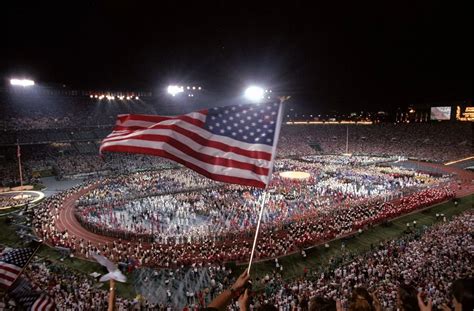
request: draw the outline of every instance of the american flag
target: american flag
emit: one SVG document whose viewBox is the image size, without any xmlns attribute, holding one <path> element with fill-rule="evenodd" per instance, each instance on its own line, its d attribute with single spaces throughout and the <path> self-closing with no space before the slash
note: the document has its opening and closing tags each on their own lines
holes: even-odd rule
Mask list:
<svg viewBox="0 0 474 311">
<path fill-rule="evenodd" d="M 34 290 L 30 282 L 26 279 L 22 277 L 18 280 L 14 289 L 9 293 L 24 309 L 34 311 L 45 311 L 56 310 L 55 304 L 53 299 L 47 295 L 43 293 Z"/>
<path fill-rule="evenodd" d="M 34 254 L 35 250 L 30 248 L 21 248 L 19 249 L 14 249 L 6 253 L 0 257 L 0 285 L 5 288 L 9 288 L 16 279 L 20 274 L 22 270 L 26 265 L 33 254 Z"/>
<path fill-rule="evenodd" d="M 113 132 L 104 139 L 99 151 L 141 153 L 165 157 L 182 164 L 211 179 L 224 182 L 264 188 L 270 180 L 281 123 L 281 103 L 269 103 L 257 105 L 244 104 L 206 109 L 178 116 L 170 117 L 151 115 L 135 115 L 131 114 L 119 115 Z"/>
</svg>

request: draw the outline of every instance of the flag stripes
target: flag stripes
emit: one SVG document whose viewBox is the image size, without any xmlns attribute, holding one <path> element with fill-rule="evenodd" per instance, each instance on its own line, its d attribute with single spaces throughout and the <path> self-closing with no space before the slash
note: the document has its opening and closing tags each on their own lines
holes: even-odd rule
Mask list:
<svg viewBox="0 0 474 311">
<path fill-rule="evenodd" d="M 263 188 L 267 185 L 270 177 L 280 124 L 281 110 L 278 104 L 261 105 L 257 111 L 254 105 L 238 105 L 199 111 L 180 116 L 170 117 L 143 115 L 119 115 L 113 132 L 103 140 L 99 151 L 141 153 L 164 157 L 182 164 L 209 178 L 219 181 Z"/>
</svg>

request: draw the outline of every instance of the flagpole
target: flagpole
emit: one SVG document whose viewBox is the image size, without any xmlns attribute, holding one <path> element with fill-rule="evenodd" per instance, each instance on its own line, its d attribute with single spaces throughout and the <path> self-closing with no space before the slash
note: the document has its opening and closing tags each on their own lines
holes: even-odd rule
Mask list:
<svg viewBox="0 0 474 311">
<path fill-rule="evenodd" d="M 283 107 L 283 103 L 291 97 L 289 96 L 283 96 L 279 97 L 280 103 L 278 111 L 278 117 L 275 131 L 274 136 L 274 143 L 272 149 L 272 154 L 271 163 L 268 176 L 268 180 L 270 181 L 273 173 L 273 166 L 276 154 L 276 149 L 280 130 L 282 122 Z M 248 268 L 246 273 L 250 274 L 250 271 L 253 259 L 260 227 L 262 217 L 265 204 L 266 195 L 266 190 L 263 191 L 261 206 L 254 239 Z"/>
<path fill-rule="evenodd" d="M 115 280 L 111 278 L 110 281 L 110 288 L 108 306 L 108 311 L 113 311 L 115 308 Z"/>
<path fill-rule="evenodd" d="M 250 274 L 250 271 L 253 259 L 256 246 L 256 244 L 259 232 L 261 221 L 262 216 L 265 204 L 266 195 L 266 191 L 264 191 L 262 196 L 262 200 L 259 215 L 256 230 L 253 243 L 251 254 L 249 262 L 249 267 L 248 265 L 247 273 Z"/>
<path fill-rule="evenodd" d="M 16 282 L 27 267 L 30 262 L 34 256 L 41 246 L 42 245 L 42 241 L 36 248 L 24 266 L 21 270 L 19 274 L 17 275 L 15 279 L 11 284 L 9 288 L 12 288 L 15 282 Z"/>
<path fill-rule="evenodd" d="M 22 174 L 21 157 L 20 146 L 17 140 L 17 156 L 18 160 L 19 172 L 20 182 L 21 190 L 23 190 L 23 181 Z"/>
<path fill-rule="evenodd" d="M 349 128 L 347 124 L 346 131 L 346 154 L 348 154 L 348 149 L 349 133 Z"/>
</svg>

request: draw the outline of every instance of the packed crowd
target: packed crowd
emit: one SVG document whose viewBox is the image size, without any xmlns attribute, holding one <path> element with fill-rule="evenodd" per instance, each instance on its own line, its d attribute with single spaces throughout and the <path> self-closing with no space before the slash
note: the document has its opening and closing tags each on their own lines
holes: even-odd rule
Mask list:
<svg viewBox="0 0 474 311">
<path fill-rule="evenodd" d="M 336 301 L 340 306 L 338 310 L 354 310 L 356 302 L 362 310 L 419 310 L 416 294 L 421 293 L 426 305 L 432 304 L 435 310 L 445 305 L 453 309 L 451 293 L 455 293 L 460 279 L 464 279 L 465 297 L 457 296 L 456 303 L 463 303 L 463 307 L 472 306 L 472 291 L 474 271 L 471 263 L 474 221 L 474 212 L 468 211 L 448 222 L 446 218 L 430 228 L 421 228 L 397 240 L 391 240 L 374 247 L 371 251 L 355 256 L 342 251 L 339 263 L 333 260 L 294 281 L 286 281 L 281 277 L 278 261 L 273 272 L 261 278 L 253 279 L 254 287 L 263 289 L 250 294 L 248 309 L 241 309 L 242 298 L 228 305 L 227 310 L 258 310 L 271 307 L 284 311 L 297 310 L 319 310 L 324 305 L 336 310 Z M 116 310 L 198 310 L 207 305 L 215 306 L 216 297 L 238 282 L 231 276 L 232 270 L 222 265 L 201 262 L 188 267 L 156 270 L 145 268 L 135 269 L 132 262 L 118 265 L 135 281 L 134 288 L 139 295 L 134 299 L 116 298 Z M 86 276 L 45 260 L 37 259 L 31 262 L 23 275 L 53 298 L 59 310 L 101 310 L 106 309 L 108 293 L 94 277 Z M 15 304 L 7 295 L 1 298 L 0 304 L 4 310 L 15 310 Z"/>
<path fill-rule="evenodd" d="M 284 311 L 299 309 L 305 310 L 311 298 L 318 297 L 334 301 L 339 300 L 346 309 L 350 306 L 351 296 L 362 289 L 374 293 L 383 310 L 418 310 L 416 298 L 417 291 L 426 293 L 426 298 L 431 300 L 434 308 L 440 308 L 444 304 L 450 306 L 452 300 L 449 294 L 454 281 L 458 279 L 472 278 L 474 274 L 472 263 L 473 253 L 472 249 L 473 241 L 474 213 L 469 211 L 447 223 L 440 223 L 422 233 L 414 233 L 398 240 L 389 241 L 379 246 L 373 251 L 356 257 L 344 264 L 327 268 L 312 275 L 289 283 L 283 280 L 277 271 L 259 280 L 266 289 L 254 297 L 252 304 L 255 308 L 264 304 L 271 304 Z M 408 287 L 415 289 L 412 295 L 413 309 L 400 305 L 400 289 Z M 231 310 L 239 310 L 235 306 Z M 471 280 L 471 291 L 473 285 Z"/>
<path fill-rule="evenodd" d="M 331 164 L 349 166 L 367 166 L 396 161 L 406 160 L 400 157 L 390 157 L 364 156 L 357 156 L 348 155 L 344 156 L 334 155 L 310 155 L 301 157 L 302 160 L 314 163 Z"/>
<path fill-rule="evenodd" d="M 34 197 L 27 195 L 21 197 L 17 196 L 9 195 L 0 195 L 0 209 L 14 207 L 23 205 L 27 204 L 32 201 Z"/>
<path fill-rule="evenodd" d="M 202 263 L 188 268 L 178 268 L 170 270 L 130 269 L 122 268 L 129 278 L 136 280 L 132 287 L 139 295 L 132 299 L 123 298 L 117 295 L 115 302 L 116 310 L 124 311 L 129 310 L 181 310 L 186 307 L 196 310 L 204 308 L 220 292 L 232 284 L 232 270 L 223 266 Z M 98 283 L 99 273 L 93 276 L 74 271 L 63 265 L 56 264 L 48 260 L 35 258 L 24 271 L 22 277 L 29 281 L 34 287 L 40 289 L 54 300 L 57 310 L 106 310 L 108 305 L 108 295 L 107 284 Z M 0 302 L 0 310 L 16 310 L 20 306 L 7 295 Z"/>
<path fill-rule="evenodd" d="M 154 219 L 162 217 L 166 222 L 155 226 L 154 239 L 144 239 L 125 244 L 120 241 L 93 246 L 90 242 L 69 237 L 68 232 L 59 230 L 51 219 L 57 219 L 64 200 L 70 195 L 83 188 L 79 186 L 47 200 L 34 210 L 35 216 L 33 223 L 37 233 L 52 245 L 70 248 L 80 256 L 89 257 L 91 252 L 99 249 L 112 259 L 126 262 L 132 258 L 142 265 L 148 266 L 173 267 L 192 264 L 198 261 L 205 260 L 212 262 L 245 261 L 249 255 L 253 230 L 247 230 L 256 224 L 259 192 L 241 191 L 237 186 L 183 194 L 184 204 L 175 209 L 170 207 L 174 200 L 152 202 L 156 198 L 133 201 L 131 211 L 141 208 L 137 204 L 152 200 L 150 206 L 161 205 L 165 215 L 154 214 L 144 208 L 145 214 L 125 216 L 123 207 L 119 208 L 112 222 L 106 221 L 107 225 L 126 223 L 125 217 L 131 217 L 133 224 L 139 224 L 145 218 Z M 423 190 L 419 188 L 412 194 L 408 194 L 399 199 L 389 201 L 380 196 L 374 196 L 369 200 L 350 195 L 346 190 L 352 191 L 356 188 L 341 188 L 336 185 L 335 191 L 323 190 L 322 197 L 332 198 L 332 201 L 314 201 L 307 195 L 315 190 L 307 186 L 300 196 L 304 201 L 284 198 L 281 193 L 270 191 L 261 238 L 256 253 L 256 259 L 271 258 L 288 254 L 309 246 L 327 241 L 421 208 L 449 199 L 454 195 L 449 187 L 432 187 Z M 139 183 L 118 179 L 111 184 L 105 183 L 106 187 L 100 187 L 78 200 L 83 204 L 79 211 L 84 218 L 88 215 L 104 217 L 113 209 L 113 204 L 119 204 L 131 196 L 138 197 L 156 190 L 169 191 L 202 184 L 191 172 L 181 175 L 168 170 L 157 175 L 133 174 L 134 178 L 138 179 Z M 416 180 L 402 176 L 395 182 L 417 185 Z M 143 179 L 151 176 L 155 178 L 168 177 L 156 187 L 157 180 L 152 178 L 152 183 L 142 183 Z M 141 233 L 138 227 L 130 227 L 128 232 Z M 207 196 L 214 199 L 209 206 L 208 201 L 198 201 Z M 295 187 L 293 183 L 287 185 L 276 179 L 280 186 Z M 191 204 L 192 200 L 196 200 L 192 213 L 187 204 Z M 178 185 L 174 184 L 182 176 L 188 177 Z M 116 185 L 127 186 L 126 192 L 122 192 Z M 208 222 L 206 227 L 202 225 L 204 217 L 208 217 Z M 101 209 L 93 209 L 95 203 L 100 203 Z M 180 196 L 174 196 L 179 202 Z M 111 233 L 98 230 L 99 233 Z M 126 235 L 114 237 L 126 238 Z M 153 240 L 157 243 L 146 243 Z M 389 182 L 386 186 L 394 185 Z"/>
<path fill-rule="evenodd" d="M 62 156 L 57 158 L 55 162 L 55 167 L 57 168 L 59 176 L 71 176 L 92 173 L 97 173 L 101 172 L 109 175 L 113 174 L 133 172 L 147 170 L 159 170 L 161 169 L 177 167 L 177 165 L 163 158 L 136 154 L 106 154 L 102 156 L 99 156 L 97 146 L 95 154 L 86 154 Z"/>
<path fill-rule="evenodd" d="M 1 152 L 5 154 L 5 160 L 0 167 L 0 181 L 2 185 L 12 185 L 18 182 L 16 151 L 15 143 L 19 138 L 21 143 L 26 134 L 28 145 L 22 145 L 22 157 L 25 180 L 31 179 L 36 171 L 53 170 L 57 176 L 67 176 L 101 172 L 131 172 L 139 170 L 163 167 L 162 160 L 155 160 L 149 156 L 133 156 L 106 154 L 104 158 L 98 157 L 98 144 L 110 131 L 111 127 L 106 129 L 99 127 L 73 134 L 69 128 L 63 133 L 55 130 L 45 136 L 44 132 L 24 131 L 20 134 L 16 132 L 6 132 L 0 136 L 0 145 L 4 145 Z M 348 152 L 355 155 L 369 155 L 419 159 L 440 162 L 472 156 L 472 131 L 469 123 L 430 123 L 428 124 L 384 124 L 367 126 L 349 125 L 349 145 Z M 343 154 L 346 150 L 346 126 L 336 125 L 283 125 L 278 146 L 277 156 L 281 158 L 313 155 Z M 350 158 L 349 162 L 356 158 Z"/>
<path fill-rule="evenodd" d="M 97 187 L 79 198 L 78 205 L 88 205 L 101 203 L 105 204 L 109 203 L 113 204 L 117 201 L 122 202 L 129 199 L 151 196 L 161 194 L 174 193 L 182 191 L 191 191 L 194 189 L 201 189 L 209 187 L 216 186 L 215 182 L 204 178 L 191 170 L 175 169 L 166 170 L 143 172 L 126 175 L 121 175 L 114 177 L 101 179 Z"/>
<path fill-rule="evenodd" d="M 256 223 L 259 196 L 259 191 L 251 191 L 242 187 L 220 185 L 187 170 L 180 169 L 157 172 L 136 173 L 109 179 L 103 179 L 95 189 L 78 199 L 76 216 L 89 230 L 102 234 L 125 239 L 143 238 L 148 241 L 157 240 L 167 243 L 170 239 L 179 244 L 202 240 L 210 237 L 214 239 L 230 232 L 241 232 L 250 230 Z M 438 184 L 447 180 L 394 167 L 355 166 L 350 167 L 344 164 L 310 163 L 293 160 L 278 160 L 275 164 L 277 171 L 290 169 L 310 172 L 311 176 L 307 181 L 297 182 L 283 178 L 276 172 L 268 191 L 274 194 L 268 200 L 262 221 L 267 225 L 281 226 L 303 218 L 329 212 L 339 206 L 347 207 L 351 205 L 366 204 L 368 200 L 385 202 L 405 194 Z M 167 194 L 181 192 L 172 196 Z"/>
<path fill-rule="evenodd" d="M 346 152 L 346 142 L 347 128 L 349 132 L 348 145 L 348 152 L 354 154 L 399 156 L 411 158 L 424 159 L 440 162 L 463 158 L 472 155 L 472 124 L 457 122 L 438 122 L 436 123 L 421 123 L 399 124 L 383 123 L 369 126 L 359 125 L 298 125 L 282 127 L 281 137 L 285 137 L 296 146 L 294 150 L 298 153 L 302 150 L 299 146 L 307 144 L 314 147 L 314 153 L 329 154 L 341 154 Z"/>
</svg>

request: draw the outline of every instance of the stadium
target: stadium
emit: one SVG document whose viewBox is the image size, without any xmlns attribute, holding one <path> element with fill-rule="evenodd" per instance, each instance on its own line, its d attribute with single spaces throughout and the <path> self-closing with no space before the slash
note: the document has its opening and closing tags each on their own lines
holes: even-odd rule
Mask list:
<svg viewBox="0 0 474 311">
<path fill-rule="evenodd" d="M 136 154 L 109 153 L 99 156 L 99 144 L 112 130 L 113 116 L 127 113 L 136 103 L 122 104 L 120 99 L 104 113 L 95 111 L 101 103 L 87 94 L 77 95 L 60 94 L 42 95 L 46 105 L 51 101 L 69 105 L 67 111 L 80 108 L 76 115 L 93 116 L 96 126 L 78 118 L 74 124 L 68 116 L 53 108 L 50 112 L 19 111 L 20 105 L 31 106 L 33 90 L 5 90 L 1 99 L 12 109 L 3 125 L 2 148 L 5 159 L 2 170 L 2 183 L 5 191 L 1 195 L 2 209 L 15 211 L 20 206 L 27 206 L 22 216 L 15 216 L 15 222 L 30 224 L 28 236 L 44 241 L 45 248 L 56 249 L 66 260 L 91 261 L 95 250 L 119 264 L 134 280 L 133 289 L 151 304 L 169 304 L 180 308 L 199 299 L 190 293 L 200 293 L 203 302 L 217 294 L 218 288 L 211 285 L 228 278 L 230 271 L 243 269 L 250 255 L 262 191 L 252 187 L 238 186 L 211 180 L 175 162 L 159 157 Z M 289 121 L 282 128 L 271 182 L 267 189 L 269 196 L 262 218 L 262 227 L 254 259 L 268 278 L 267 267 L 283 271 L 283 261 L 296 257 L 298 263 L 319 248 L 350 239 L 377 226 L 386 226 L 397 219 L 404 219 L 409 215 L 422 215 L 442 203 L 459 202 L 472 205 L 473 173 L 464 169 L 472 164 L 472 124 L 468 122 L 404 123 L 361 124 L 356 121 L 295 124 Z M 34 201 L 35 196 L 19 197 L 11 193 L 30 193 L 25 188 L 44 189 L 44 181 L 48 183 L 45 198 Z M 140 99 L 141 113 L 153 114 L 153 97 Z M 18 156 L 21 157 L 23 188 L 9 188 L 19 184 Z M 417 221 L 409 221 L 406 230 L 415 232 Z M 465 214 L 456 222 L 472 221 L 471 214 Z M 428 230 L 445 230 L 443 222 Z M 196 106 L 190 109 L 201 110 L 207 108 Z M 446 216 L 437 213 L 437 221 Z M 211 289 L 206 296 L 202 291 L 206 288 Z M 186 111 L 170 111 L 176 114 Z M 40 265 L 46 272 L 47 266 Z"/>
<path fill-rule="evenodd" d="M 141 37 L 154 33 L 138 25 L 155 21 L 146 11 L 131 18 L 128 5 L 108 7 L 98 16 L 74 12 L 65 25 L 76 22 L 85 29 L 73 31 L 79 41 L 58 43 L 45 39 L 44 47 L 30 47 L 19 41 L 5 60 L 10 70 L 0 72 L 5 81 L 0 89 L 0 310 L 365 310 L 472 310 L 474 201 L 474 176 L 472 76 L 445 63 L 437 74 L 410 67 L 411 83 L 403 82 L 407 73 L 384 61 L 379 85 L 367 72 L 380 74 L 379 60 L 372 50 L 389 51 L 391 44 L 351 49 L 365 61 L 364 65 L 346 54 L 348 68 L 340 64 L 345 44 L 327 45 L 330 56 L 315 51 L 314 35 L 320 44 L 325 36 L 303 31 L 307 25 L 295 17 L 276 23 L 284 12 L 247 13 L 254 26 L 236 27 L 242 22 L 236 10 L 228 22 L 209 13 L 210 26 L 195 23 L 191 17 L 174 31 L 187 40 L 176 40 L 169 30 L 157 30 L 167 44 L 155 45 Z M 105 44 L 91 33 L 115 37 L 102 18 L 119 30 L 123 26 L 121 16 L 131 20 L 126 32 L 137 36 L 128 43 Z M 309 24 L 327 29 L 329 36 L 358 36 L 355 29 L 338 30 L 316 21 Z M 469 53 L 449 60 L 464 67 L 473 58 Z M 427 19 L 436 30 L 443 9 Z M 406 38 L 406 30 L 384 31 L 387 36 Z M 75 57 L 73 61 L 58 52 L 56 43 Z M 385 96 L 394 84 L 401 87 L 398 95 Z M 301 30 L 296 34 L 281 26 L 288 23 Z M 425 26 L 415 23 L 415 33 L 425 34 Z M 364 30 L 373 38 L 380 38 L 376 30 Z M 292 42 L 289 47 L 276 44 L 277 40 Z M 425 46 L 406 46 L 424 52 Z M 263 31 L 255 35 L 251 30 L 255 26 Z M 169 15 L 165 22 L 183 16 Z M 12 10 L 12 16 L 27 14 Z M 424 69 L 421 57 L 415 63 Z M 26 42 L 37 42 L 30 34 Z M 97 49 L 83 50 L 86 45 Z"/>
</svg>

